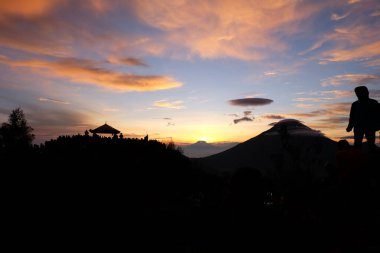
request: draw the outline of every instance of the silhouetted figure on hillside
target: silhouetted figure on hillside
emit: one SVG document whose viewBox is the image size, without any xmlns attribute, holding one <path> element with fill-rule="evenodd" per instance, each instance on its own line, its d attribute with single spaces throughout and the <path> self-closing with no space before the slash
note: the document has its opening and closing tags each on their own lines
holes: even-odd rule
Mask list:
<svg viewBox="0 0 380 253">
<path fill-rule="evenodd" d="M 375 150 L 375 134 L 379 127 L 378 125 L 379 117 L 379 103 L 375 100 L 369 98 L 369 92 L 366 86 L 359 86 L 355 88 L 355 92 L 358 100 L 352 103 L 349 122 L 346 131 L 349 132 L 354 128 L 354 147 L 360 150 L 362 143 L 363 137 L 366 136 L 367 142 L 370 150 Z"/>
</svg>

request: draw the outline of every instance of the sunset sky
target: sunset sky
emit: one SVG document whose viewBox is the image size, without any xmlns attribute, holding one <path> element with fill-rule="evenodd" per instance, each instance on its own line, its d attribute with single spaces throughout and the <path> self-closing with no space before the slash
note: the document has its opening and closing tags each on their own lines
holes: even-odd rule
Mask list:
<svg viewBox="0 0 380 253">
<path fill-rule="evenodd" d="M 324 1 L 298 0 L 120 0 L 0 0 L 0 123 L 5 121 L 13 108 L 21 107 L 34 130 L 37 142 L 68 134 L 76 134 L 107 123 L 123 132 L 127 137 L 140 137 L 148 134 L 152 138 L 165 140 L 169 137 L 179 143 L 203 140 L 210 142 L 242 142 L 268 129 L 270 123 L 286 118 L 295 118 L 335 139 L 350 136 L 345 130 L 351 103 L 356 100 L 353 90 L 357 85 L 366 85 L 370 91 L 370 97 L 380 100 L 380 0 L 328 0 Z"/>
</svg>

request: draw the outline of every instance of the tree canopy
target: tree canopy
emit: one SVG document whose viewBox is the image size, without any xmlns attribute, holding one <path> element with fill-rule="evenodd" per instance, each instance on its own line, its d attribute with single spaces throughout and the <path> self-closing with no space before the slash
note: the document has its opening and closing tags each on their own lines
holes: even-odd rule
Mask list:
<svg viewBox="0 0 380 253">
<path fill-rule="evenodd" d="M 35 136 L 32 133 L 33 129 L 28 123 L 25 117 L 24 111 L 20 108 L 15 108 L 10 114 L 8 118 L 8 122 L 4 122 L 1 127 L 0 130 L 1 141 L 2 143 L 1 145 L 6 148 L 17 148 L 30 146 Z"/>
</svg>

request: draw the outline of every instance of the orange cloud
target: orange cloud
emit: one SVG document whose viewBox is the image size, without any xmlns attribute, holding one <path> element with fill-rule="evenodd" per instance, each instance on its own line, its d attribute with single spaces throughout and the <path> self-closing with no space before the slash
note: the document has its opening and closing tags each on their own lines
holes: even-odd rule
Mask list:
<svg viewBox="0 0 380 253">
<path fill-rule="evenodd" d="M 54 77 L 66 78 L 73 82 L 80 83 L 93 84 L 110 89 L 124 91 L 150 91 L 168 89 L 182 86 L 182 84 L 167 76 L 141 75 L 136 75 L 113 71 L 103 68 L 95 61 L 72 58 L 62 58 L 56 61 L 34 60 L 12 60 L 4 56 L 0 57 L 0 62 L 15 67 L 25 67 L 33 69 L 39 69 L 46 70 L 45 74 Z"/>
<path fill-rule="evenodd" d="M 105 12 L 115 10 L 119 6 L 117 0 L 111 5 L 109 1 L 101 0 L 88 0 L 84 1 L 62 0 L 29 0 L 25 1 L 21 0 L 5 0 L 0 2 L 0 46 L 10 48 L 29 53 L 63 57 L 71 57 L 76 56 L 84 52 L 91 52 L 105 56 L 111 53 L 120 53 L 121 49 L 125 52 L 127 48 L 135 51 L 136 45 L 132 45 L 138 41 L 139 44 L 144 36 L 136 34 L 127 34 L 108 22 L 103 22 L 106 17 Z"/>
<path fill-rule="evenodd" d="M 322 4 L 289 0 L 279 0 L 257 1 L 249 0 L 219 1 L 215 0 L 205 1 L 177 1 L 169 0 L 155 1 L 143 0 L 136 2 L 135 9 L 138 17 L 145 23 L 162 31 L 164 42 L 169 44 L 167 51 L 174 46 L 187 49 L 189 55 L 198 55 L 204 58 L 212 58 L 229 57 L 247 60 L 255 60 L 264 58 L 266 54 L 263 49 L 275 52 L 281 52 L 287 49 L 287 45 L 277 35 L 291 35 L 300 29 L 300 22 L 312 16 L 322 8 Z"/>
<path fill-rule="evenodd" d="M 341 74 L 343 75 L 338 75 L 322 80 L 321 85 L 325 87 L 326 86 L 338 86 L 346 84 L 351 85 L 363 85 L 371 83 L 380 79 L 380 76 L 371 74 Z"/>
<path fill-rule="evenodd" d="M 325 104 L 321 105 L 323 109 L 327 111 L 328 113 L 328 115 L 348 115 L 351 107 L 351 103 L 337 103 L 333 104 Z"/>
<path fill-rule="evenodd" d="M 32 17 L 39 16 L 45 14 L 55 7 L 59 4 L 63 2 L 62 0 L 26 0 L 28 1 L 22 0 L 2 0 L 0 3 L 0 15 L 11 15 L 28 17 Z"/>
<path fill-rule="evenodd" d="M 324 60 L 329 61 L 336 62 L 345 61 L 360 60 L 366 58 L 368 58 L 380 55 L 380 40 L 367 44 L 348 50 L 330 50 L 326 52 L 323 53 L 324 59 Z"/>
</svg>

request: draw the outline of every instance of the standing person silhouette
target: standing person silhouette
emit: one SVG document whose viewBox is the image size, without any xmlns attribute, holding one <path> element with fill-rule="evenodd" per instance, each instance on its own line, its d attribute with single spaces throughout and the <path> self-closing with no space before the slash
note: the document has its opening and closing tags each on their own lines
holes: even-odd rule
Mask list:
<svg viewBox="0 0 380 253">
<path fill-rule="evenodd" d="M 347 127 L 346 131 L 349 132 L 354 128 L 354 147 L 360 150 L 364 136 L 365 135 L 367 140 L 368 146 L 370 150 L 374 150 L 376 148 L 375 143 L 375 134 L 379 127 L 378 123 L 379 121 L 379 103 L 375 100 L 369 98 L 369 92 L 366 86 L 359 86 L 355 88 L 355 93 L 358 99 L 357 101 L 353 102 L 351 107 L 350 114 L 349 123 Z"/>
</svg>

